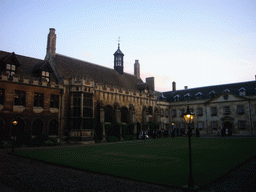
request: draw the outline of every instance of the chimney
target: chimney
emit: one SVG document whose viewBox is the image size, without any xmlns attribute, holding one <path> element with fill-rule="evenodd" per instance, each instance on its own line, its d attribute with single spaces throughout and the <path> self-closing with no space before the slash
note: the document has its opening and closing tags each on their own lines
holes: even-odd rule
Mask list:
<svg viewBox="0 0 256 192">
<path fill-rule="evenodd" d="M 184 86 L 185 91 L 187 88 L 188 90 L 188 86 Z"/>
<path fill-rule="evenodd" d="M 154 77 L 148 77 L 150 78 L 146 78 L 146 82 L 151 90 L 154 91 L 155 91 L 154 81 Z"/>
<path fill-rule="evenodd" d="M 176 91 L 176 82 L 174 80 L 172 83 L 172 91 Z"/>
<path fill-rule="evenodd" d="M 134 74 L 139 80 L 140 76 L 140 67 L 139 60 L 135 60 L 134 69 Z"/>
<path fill-rule="evenodd" d="M 50 28 L 50 31 L 48 35 L 47 48 L 47 53 L 45 54 L 52 54 L 50 55 L 55 56 L 56 46 L 56 37 L 55 30 L 54 28 Z"/>
</svg>

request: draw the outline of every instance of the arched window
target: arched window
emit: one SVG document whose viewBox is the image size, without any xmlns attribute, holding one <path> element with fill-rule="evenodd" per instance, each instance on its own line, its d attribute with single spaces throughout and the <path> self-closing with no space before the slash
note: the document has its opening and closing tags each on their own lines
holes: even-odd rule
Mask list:
<svg viewBox="0 0 256 192">
<path fill-rule="evenodd" d="M 43 131 L 43 121 L 41 119 L 37 119 L 33 122 L 32 127 L 32 135 L 37 135 L 38 136 L 42 135 Z"/>
<path fill-rule="evenodd" d="M 127 107 L 121 107 L 121 122 L 126 123 L 128 123 L 128 118 L 129 120 L 128 115 L 128 111 Z"/>
<path fill-rule="evenodd" d="M 113 120 L 114 114 L 112 106 L 108 105 L 104 108 L 105 110 L 105 122 L 111 122 L 112 124 Z"/>
<path fill-rule="evenodd" d="M 59 124 L 57 120 L 53 119 L 55 120 L 51 120 L 49 124 L 49 135 L 58 135 L 58 128 Z"/>
<path fill-rule="evenodd" d="M 151 106 L 149 106 L 148 109 L 148 114 L 151 115 L 153 114 L 153 110 Z"/>
</svg>

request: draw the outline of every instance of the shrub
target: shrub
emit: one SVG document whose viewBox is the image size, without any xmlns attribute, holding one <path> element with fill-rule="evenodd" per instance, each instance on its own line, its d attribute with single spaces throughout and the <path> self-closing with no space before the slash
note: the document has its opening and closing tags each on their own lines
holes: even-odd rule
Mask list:
<svg viewBox="0 0 256 192">
<path fill-rule="evenodd" d="M 53 141 L 49 140 L 45 141 L 43 141 L 43 145 L 46 146 L 55 146 L 56 145 Z"/>
<path fill-rule="evenodd" d="M 132 135 L 124 135 L 124 137 L 123 137 L 125 141 L 132 140 L 134 139 L 134 136 Z"/>
<path fill-rule="evenodd" d="M 117 137 L 113 136 L 107 136 L 106 139 L 108 142 L 118 142 L 119 140 Z"/>
<path fill-rule="evenodd" d="M 41 146 L 45 143 L 43 142 L 49 140 L 49 137 L 46 135 L 38 135 L 40 136 L 36 136 L 36 137 L 32 139 L 32 145 L 35 146 Z"/>
</svg>

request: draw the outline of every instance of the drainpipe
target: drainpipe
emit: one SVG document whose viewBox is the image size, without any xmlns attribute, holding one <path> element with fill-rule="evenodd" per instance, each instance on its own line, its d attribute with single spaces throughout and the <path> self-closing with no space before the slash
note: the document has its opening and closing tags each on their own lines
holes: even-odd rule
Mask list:
<svg viewBox="0 0 256 192">
<path fill-rule="evenodd" d="M 252 121 L 251 108 L 250 100 L 248 102 L 249 108 L 249 112 L 250 124 L 251 134 L 253 137 L 253 128 Z"/>
</svg>

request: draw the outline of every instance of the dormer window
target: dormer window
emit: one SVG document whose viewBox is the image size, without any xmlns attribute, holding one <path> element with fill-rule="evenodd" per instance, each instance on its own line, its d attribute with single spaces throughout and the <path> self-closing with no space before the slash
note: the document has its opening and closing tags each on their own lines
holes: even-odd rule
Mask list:
<svg viewBox="0 0 256 192">
<path fill-rule="evenodd" d="M 222 92 L 230 92 L 230 90 L 228 89 L 226 89 Z"/>
<path fill-rule="evenodd" d="M 188 93 L 184 95 L 184 98 L 186 101 L 191 100 L 191 95 L 192 94 Z"/>
<path fill-rule="evenodd" d="M 199 92 L 195 95 L 197 100 L 203 99 L 202 98 L 203 95 L 202 92 Z"/>
<path fill-rule="evenodd" d="M 180 100 L 180 95 L 175 95 L 174 98 L 175 103 L 176 102 Z"/>
<path fill-rule="evenodd" d="M 42 71 L 42 78 L 45 78 L 48 83 L 50 80 L 50 76 L 48 71 Z"/>
<path fill-rule="evenodd" d="M 215 97 L 215 91 L 213 90 L 209 93 L 210 97 L 211 98 Z"/>
<path fill-rule="evenodd" d="M 239 96 L 245 96 L 246 95 L 246 91 L 245 88 L 241 87 L 243 88 L 241 88 L 238 90 L 239 94 Z"/>
<path fill-rule="evenodd" d="M 11 76 L 15 75 L 16 67 L 15 65 L 11 64 L 6 64 L 6 73 L 10 75 Z"/>
</svg>

